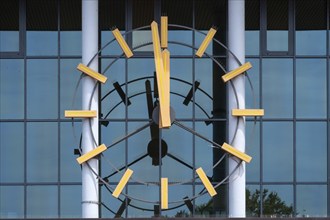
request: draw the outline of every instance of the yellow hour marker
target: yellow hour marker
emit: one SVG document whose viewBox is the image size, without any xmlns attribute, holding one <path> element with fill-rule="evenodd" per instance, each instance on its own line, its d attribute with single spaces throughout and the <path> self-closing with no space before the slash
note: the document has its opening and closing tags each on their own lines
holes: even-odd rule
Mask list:
<svg viewBox="0 0 330 220">
<path fill-rule="evenodd" d="M 209 44 L 213 38 L 216 32 L 216 29 L 212 28 L 210 28 L 209 32 L 208 32 L 200 46 L 196 53 L 196 55 L 201 58 L 204 53 Z"/>
<path fill-rule="evenodd" d="M 98 147 L 77 158 L 77 162 L 80 164 L 81 164 L 100 154 L 104 151 L 108 149 L 107 148 L 106 145 L 103 144 Z"/>
<path fill-rule="evenodd" d="M 168 46 L 168 17 L 166 16 L 162 16 L 161 19 L 161 47 L 163 48 L 167 48 Z"/>
<path fill-rule="evenodd" d="M 85 110 L 66 110 L 65 113 L 65 117 L 68 118 L 93 118 L 97 117 L 97 111 L 93 110 L 89 111 Z"/>
<path fill-rule="evenodd" d="M 118 29 L 119 28 L 117 28 L 112 31 L 112 32 L 117 41 L 125 54 L 127 58 L 129 58 L 133 56 L 133 52 L 131 50 L 123 37 Z"/>
<path fill-rule="evenodd" d="M 239 67 L 222 76 L 223 81 L 226 82 L 230 80 L 243 73 L 251 68 L 252 68 L 252 66 L 250 62 L 248 62 Z"/>
<path fill-rule="evenodd" d="M 168 209 L 168 178 L 161 178 L 161 208 L 164 209 Z"/>
<path fill-rule="evenodd" d="M 263 116 L 264 114 L 264 109 L 232 109 L 232 116 Z"/>
<path fill-rule="evenodd" d="M 115 198 L 118 198 L 123 189 L 132 175 L 133 174 L 133 170 L 132 170 L 128 168 L 122 177 L 120 181 L 112 194 Z"/>
<path fill-rule="evenodd" d="M 101 82 L 104 83 L 107 81 L 107 77 L 95 71 L 81 63 L 77 66 L 77 68 L 78 70 L 95 79 L 96 80 Z"/>
<path fill-rule="evenodd" d="M 205 173 L 201 167 L 197 169 L 196 172 L 204 185 L 206 189 L 211 197 L 215 196 L 217 193 L 214 188 L 213 186 L 207 177 Z"/>
<path fill-rule="evenodd" d="M 252 157 L 240 151 L 226 143 L 225 142 L 222 146 L 222 149 L 233 155 L 242 160 L 248 163 L 252 160 Z"/>
</svg>

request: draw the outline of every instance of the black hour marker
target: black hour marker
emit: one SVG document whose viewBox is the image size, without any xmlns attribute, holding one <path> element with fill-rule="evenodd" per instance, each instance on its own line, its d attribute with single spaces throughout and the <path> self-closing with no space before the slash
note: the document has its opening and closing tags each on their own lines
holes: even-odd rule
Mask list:
<svg viewBox="0 0 330 220">
<path fill-rule="evenodd" d="M 186 196 L 186 197 L 183 198 L 185 204 L 191 213 L 193 213 L 193 205 L 190 199 Z"/>
<path fill-rule="evenodd" d="M 114 82 L 116 83 L 113 83 L 113 85 L 115 88 L 117 92 L 121 98 L 122 100 L 125 104 L 126 106 L 126 98 L 127 96 L 126 95 L 122 89 L 118 82 Z M 127 98 L 127 105 L 128 107 L 131 103 L 129 99 Z"/>
<path fill-rule="evenodd" d="M 126 208 L 126 203 L 127 205 L 130 204 L 131 200 L 132 199 L 126 198 L 122 203 L 117 212 L 115 215 L 115 218 L 120 218 L 125 210 Z"/>
<path fill-rule="evenodd" d="M 200 82 L 196 81 L 195 81 L 194 85 L 190 90 L 186 97 L 185 98 L 184 102 L 182 103 L 187 106 L 188 106 L 188 105 L 192 98 L 194 93 L 198 88 L 200 84 Z"/>
</svg>

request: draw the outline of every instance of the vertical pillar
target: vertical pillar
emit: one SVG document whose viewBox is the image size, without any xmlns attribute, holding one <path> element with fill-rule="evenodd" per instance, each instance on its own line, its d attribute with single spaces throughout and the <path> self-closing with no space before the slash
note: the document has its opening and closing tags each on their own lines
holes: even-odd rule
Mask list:
<svg viewBox="0 0 330 220">
<path fill-rule="evenodd" d="M 241 63 L 245 63 L 245 0 L 228 0 L 228 48 L 237 56 Z M 245 172 L 245 163 L 243 162 L 241 167 L 237 170 L 235 174 L 231 176 L 229 186 L 229 217 L 245 217 L 246 213 L 246 196 L 245 187 L 246 183 Z M 245 120 L 241 118 L 232 117 L 230 113 L 232 108 L 237 108 L 236 98 L 232 87 L 229 83 L 228 88 L 228 101 L 229 125 L 228 136 L 230 143 L 233 139 L 232 145 L 240 151 L 245 152 Z M 243 74 L 232 81 L 235 86 L 240 108 L 245 108 L 245 80 Z M 230 71 L 238 67 L 237 63 L 231 55 L 228 56 L 228 67 Z M 229 172 L 233 171 L 238 164 L 233 159 L 229 159 Z M 237 120 L 239 120 L 238 129 L 235 139 L 233 141 L 236 128 Z"/>
<path fill-rule="evenodd" d="M 82 61 L 85 66 L 98 51 L 98 0 L 82 0 Z M 99 191 L 98 180 L 95 174 L 90 170 L 93 169 L 95 173 L 98 173 L 99 168 L 98 159 L 92 159 L 88 161 L 90 166 L 89 168 L 85 162 L 82 166 L 82 218 L 99 218 Z M 89 119 L 84 119 L 82 122 L 82 150 L 84 154 L 98 146 L 98 118 L 93 118 L 91 122 L 92 127 L 90 131 Z M 91 110 L 98 110 L 98 88 L 93 95 L 93 91 L 95 86 L 95 80 L 87 76 L 82 79 L 82 109 L 89 109 L 89 104 L 91 99 Z M 95 58 L 89 67 L 98 72 L 98 58 Z M 93 136 L 94 136 L 96 143 L 94 141 Z"/>
</svg>

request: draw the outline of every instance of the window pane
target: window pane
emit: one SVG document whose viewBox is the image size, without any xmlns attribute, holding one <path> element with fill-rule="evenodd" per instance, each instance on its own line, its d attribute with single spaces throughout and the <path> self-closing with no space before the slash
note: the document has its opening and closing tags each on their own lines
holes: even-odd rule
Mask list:
<svg viewBox="0 0 330 220">
<path fill-rule="evenodd" d="M 326 181 L 327 175 L 327 128 L 326 123 L 318 122 L 297 122 L 297 139 L 296 137 L 297 145 L 296 149 L 297 155 L 297 181 L 307 181 L 311 182 L 320 181 Z M 317 162 L 314 161 L 317 157 Z"/>
<path fill-rule="evenodd" d="M 266 217 L 292 217 L 294 216 L 293 197 L 293 186 L 291 185 L 266 185 L 264 186 L 263 195 L 263 215 Z"/>
<path fill-rule="evenodd" d="M 252 163 L 247 164 L 246 167 L 246 177 L 247 181 L 260 181 L 260 126 L 259 122 L 255 122 L 249 121 L 247 122 L 246 123 L 246 153 L 252 157 L 253 158 L 251 162 Z"/>
<path fill-rule="evenodd" d="M 258 31 L 246 31 L 245 34 L 245 47 L 246 55 L 259 55 L 259 40 L 260 32 Z"/>
<path fill-rule="evenodd" d="M 246 102 L 246 107 L 244 108 L 249 109 L 247 108 L 255 109 L 260 108 L 260 67 L 259 69 L 260 64 L 258 59 L 248 59 L 247 61 L 251 63 L 252 64 L 252 68 L 248 71 L 248 76 L 250 79 L 252 85 L 252 89 L 250 84 L 246 79 L 245 93 Z"/>
<path fill-rule="evenodd" d="M 267 1 L 267 50 L 270 51 L 288 51 L 288 1 L 268 0 Z"/>
<path fill-rule="evenodd" d="M 61 182 L 81 182 L 81 166 L 77 163 L 76 159 L 80 155 L 74 155 L 74 149 L 79 149 L 79 144 L 81 132 L 81 123 L 77 122 L 74 123 L 74 129 L 71 122 L 62 122 L 60 126 L 61 131 L 60 144 L 61 149 L 60 154 L 61 152 L 60 159 L 60 166 Z"/>
<path fill-rule="evenodd" d="M 27 189 L 27 218 L 57 218 L 58 216 L 58 191 L 57 186 L 44 186 L 38 185 L 40 186 L 28 186 Z"/>
<path fill-rule="evenodd" d="M 24 218 L 24 187 L 22 186 L 0 186 L 0 205 L 1 203 L 0 210 L 0 218 L 2 219 L 13 218 L 17 219 L 20 218 Z"/>
<path fill-rule="evenodd" d="M 57 55 L 58 49 L 57 44 L 57 40 L 58 36 L 56 31 L 27 31 L 27 55 Z"/>
<path fill-rule="evenodd" d="M 327 186 L 325 185 L 298 185 L 297 188 L 297 215 L 300 217 L 327 217 Z"/>
<path fill-rule="evenodd" d="M 82 194 L 80 185 L 76 185 L 72 186 L 61 186 L 60 191 L 60 217 L 63 218 L 81 218 L 82 207 L 81 202 L 82 201 L 81 194 Z"/>
<path fill-rule="evenodd" d="M 296 54 L 299 55 L 325 55 L 326 53 L 326 31 L 318 30 L 312 31 L 314 30 L 309 30 L 305 31 L 296 31 Z"/>
<path fill-rule="evenodd" d="M 80 59 L 61 59 L 60 62 L 60 107 L 61 105 L 60 112 L 61 118 L 64 118 L 64 114 L 65 110 L 76 109 L 81 109 L 81 86 L 77 88 L 76 98 L 73 100 L 76 87 L 81 74 L 76 68 L 77 66 L 81 61 Z M 74 106 L 72 106 L 73 102 L 74 101 Z"/>
<path fill-rule="evenodd" d="M 60 34 L 61 39 L 60 40 L 60 51 L 61 55 L 81 55 L 82 53 L 82 36 L 81 31 L 61 31 Z"/>
<path fill-rule="evenodd" d="M 264 181 L 278 182 L 287 181 L 293 181 L 293 127 L 291 122 L 265 122 L 263 125 L 263 171 Z"/>
<path fill-rule="evenodd" d="M 326 100 L 326 87 L 327 83 L 326 68 L 326 60 L 318 59 L 297 59 L 296 65 L 297 75 L 296 73 L 297 81 L 297 87 L 296 91 L 297 101 L 297 118 L 325 118 L 326 116 L 327 103 Z"/>
<path fill-rule="evenodd" d="M 0 123 L 0 178 L 0 182 L 24 182 L 24 127 L 23 123 L 16 123 L 10 122 L 12 123 Z"/>
<path fill-rule="evenodd" d="M 261 199 L 260 186 L 258 185 L 247 185 L 246 188 L 246 216 L 249 217 L 259 217 L 261 213 L 261 205 L 260 203 Z"/>
<path fill-rule="evenodd" d="M 57 108 L 58 104 L 58 75 L 57 60 L 52 60 L 48 59 L 42 60 L 36 60 L 28 60 L 27 65 L 27 112 L 28 118 L 40 119 L 43 118 L 57 118 L 58 114 Z"/>
<path fill-rule="evenodd" d="M 58 130 L 57 123 L 36 122 L 34 123 L 28 123 L 27 126 L 27 178 L 28 182 L 53 182 L 58 180 Z"/>
<path fill-rule="evenodd" d="M 0 109 L 0 119 L 20 119 L 24 118 L 24 64 L 23 60 L 17 59 L 1 59 L 0 62 Z"/>
<path fill-rule="evenodd" d="M 19 51 L 19 1 L 17 0 L 2 0 L 1 2 L 0 13 L 1 17 L 0 22 L 0 52 L 10 52 Z"/>
<path fill-rule="evenodd" d="M 282 118 L 291 118 L 293 114 L 293 67 L 291 59 L 264 59 L 262 67 L 263 81 L 263 103 L 265 111 L 265 117 L 270 118 L 275 118 L 273 117 Z"/>
</svg>

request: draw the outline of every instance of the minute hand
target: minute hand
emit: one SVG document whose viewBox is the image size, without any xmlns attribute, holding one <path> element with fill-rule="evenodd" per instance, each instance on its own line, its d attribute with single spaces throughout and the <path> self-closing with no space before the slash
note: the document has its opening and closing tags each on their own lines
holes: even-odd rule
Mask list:
<svg viewBox="0 0 330 220">
<path fill-rule="evenodd" d="M 169 87 L 168 89 L 166 85 L 167 80 L 165 78 L 164 64 L 163 62 L 161 50 L 159 37 L 158 26 L 157 24 L 154 20 L 151 24 L 152 38 L 153 44 L 154 58 L 157 78 L 158 90 L 159 95 L 160 113 L 160 128 L 167 128 L 171 126 L 170 112 L 169 99 Z"/>
</svg>

